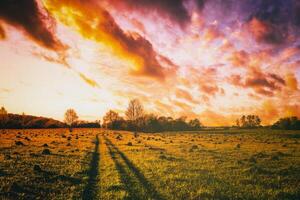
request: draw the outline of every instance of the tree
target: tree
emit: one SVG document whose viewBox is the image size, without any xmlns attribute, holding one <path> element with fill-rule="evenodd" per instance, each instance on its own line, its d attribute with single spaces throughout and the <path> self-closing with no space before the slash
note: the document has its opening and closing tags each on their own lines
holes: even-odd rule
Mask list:
<svg viewBox="0 0 300 200">
<path fill-rule="evenodd" d="M 65 113 L 65 121 L 64 119 L 65 123 L 66 123 L 69 125 L 69 129 L 71 133 L 72 131 L 72 127 L 78 119 L 78 117 L 76 111 L 73 109 L 68 109 Z"/>
<path fill-rule="evenodd" d="M 238 118 L 236 121 L 236 126 L 239 127 L 240 127 L 240 123 Z"/>
<path fill-rule="evenodd" d="M 142 105 L 138 99 L 134 99 L 130 101 L 126 112 L 125 114 L 126 114 L 127 119 L 133 123 L 133 125 L 135 128 L 136 129 L 138 128 L 139 122 L 141 122 L 143 118 L 144 114 L 143 106 Z"/>
<path fill-rule="evenodd" d="M 143 106 L 142 105 L 138 99 L 134 99 L 130 101 L 127 109 L 126 113 L 125 113 L 128 120 L 135 121 L 139 118 L 143 116 L 144 114 Z"/>
<path fill-rule="evenodd" d="M 173 124 L 173 128 L 176 130 L 181 131 L 188 130 L 189 128 L 189 126 L 186 122 L 187 117 L 185 116 L 181 116 L 183 117 L 180 117 L 176 119 L 172 122 Z"/>
<path fill-rule="evenodd" d="M 193 119 L 189 121 L 189 125 L 192 130 L 199 130 L 201 128 L 201 124 L 199 120 L 200 119 L 195 118 L 197 119 Z"/>
<path fill-rule="evenodd" d="M 163 130 L 161 124 L 159 122 L 158 117 L 153 114 L 147 114 L 149 115 L 145 115 L 145 121 L 144 119 L 145 123 L 143 129 L 144 131 L 149 132 L 159 132 Z"/>
<path fill-rule="evenodd" d="M 255 126 L 260 126 L 261 124 L 261 118 L 260 120 L 259 116 L 255 116 Z"/>
<path fill-rule="evenodd" d="M 278 129 L 295 130 L 300 130 L 300 120 L 296 117 L 289 117 L 285 118 L 280 118 L 276 123 L 272 125 L 272 128 Z"/>
<path fill-rule="evenodd" d="M 9 119 L 8 114 L 5 108 L 3 107 L 1 107 L 0 112 L 0 128 L 4 128 L 3 129 L 5 128 L 7 123 Z"/>
<path fill-rule="evenodd" d="M 236 123 L 238 127 L 248 128 L 252 128 L 259 127 L 261 123 L 261 118 L 260 120 L 259 116 L 255 115 L 246 115 L 248 116 L 243 115 L 241 118 L 236 120 Z"/>
<path fill-rule="evenodd" d="M 240 120 L 240 126 L 244 127 L 246 124 L 246 117 L 247 116 L 243 115 Z"/>
<path fill-rule="evenodd" d="M 118 113 L 112 110 L 109 110 L 103 118 L 103 125 L 107 128 L 109 128 L 114 129 L 115 127 L 116 120 L 117 122 L 120 118 Z"/>
</svg>

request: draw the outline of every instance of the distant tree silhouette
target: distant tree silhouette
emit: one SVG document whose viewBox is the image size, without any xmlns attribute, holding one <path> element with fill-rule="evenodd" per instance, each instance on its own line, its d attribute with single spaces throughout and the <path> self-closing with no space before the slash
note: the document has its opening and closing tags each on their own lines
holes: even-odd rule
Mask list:
<svg viewBox="0 0 300 200">
<path fill-rule="evenodd" d="M 300 121 L 296 116 L 292 116 L 294 117 L 281 118 L 275 123 L 272 125 L 272 128 L 277 129 L 295 130 L 300 130 Z"/>
<path fill-rule="evenodd" d="M 78 121 L 74 123 L 73 127 L 80 128 L 99 128 L 101 127 L 100 122 L 100 120 L 97 120 L 93 122 L 83 121 Z"/>
<path fill-rule="evenodd" d="M 143 130 L 147 132 L 157 132 L 162 131 L 162 125 L 158 119 L 158 117 L 153 114 L 147 114 L 149 115 L 145 115 L 145 121 L 144 125 Z"/>
<path fill-rule="evenodd" d="M 170 117 L 161 116 L 159 117 L 153 114 L 145 114 L 137 127 L 133 125 L 131 120 L 124 120 L 123 123 L 123 127 L 119 126 L 122 130 L 125 126 L 125 130 L 135 131 L 137 130 L 145 132 L 153 132 L 174 131 L 183 131 L 196 130 L 200 130 L 202 126 L 200 121 L 197 119 L 191 119 L 191 120 L 187 122 L 186 117 L 182 117 L 175 119 L 174 119 Z"/>
<path fill-rule="evenodd" d="M 109 110 L 105 115 L 103 118 L 103 126 L 107 128 L 113 129 L 117 128 L 114 126 L 116 126 L 116 122 L 119 120 L 120 120 L 119 114 L 116 112 L 112 110 Z"/>
<path fill-rule="evenodd" d="M 181 116 L 183 117 L 178 118 L 173 121 L 173 128 L 176 130 L 181 131 L 185 130 L 189 130 L 189 127 L 187 123 L 186 122 L 187 117 L 185 116 Z"/>
<path fill-rule="evenodd" d="M 26 115 L 23 111 L 22 115 L 21 126 L 23 130 L 26 126 Z"/>
<path fill-rule="evenodd" d="M 8 113 L 4 107 L 1 107 L 0 112 L 0 128 L 2 129 L 6 128 L 7 123 L 9 119 Z M 3 131 L 4 133 L 4 130 Z"/>
<path fill-rule="evenodd" d="M 239 127 L 240 127 L 240 120 L 238 118 L 236 121 L 236 126 Z"/>
<path fill-rule="evenodd" d="M 201 128 L 201 124 L 199 120 L 200 119 L 193 119 L 189 121 L 189 125 L 191 129 L 195 130 L 199 130 Z"/>
<path fill-rule="evenodd" d="M 259 127 L 261 123 L 261 118 L 260 120 L 259 116 L 255 115 L 247 115 L 246 117 L 244 114 L 241 118 L 236 120 L 236 124 L 238 127 L 247 128 L 252 128 Z"/>
<path fill-rule="evenodd" d="M 71 131 L 72 133 L 72 128 L 74 124 L 75 124 L 78 119 L 78 117 L 76 111 L 73 109 L 68 109 L 65 113 L 64 118 L 65 124 L 66 122 L 69 126 L 70 133 Z"/>
</svg>

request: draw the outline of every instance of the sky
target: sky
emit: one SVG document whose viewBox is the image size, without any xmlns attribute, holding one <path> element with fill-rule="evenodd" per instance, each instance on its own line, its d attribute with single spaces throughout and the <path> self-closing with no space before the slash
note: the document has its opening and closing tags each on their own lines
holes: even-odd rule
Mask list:
<svg viewBox="0 0 300 200">
<path fill-rule="evenodd" d="M 259 115 L 263 124 L 272 124 L 281 117 L 296 116 L 300 117 L 300 1 L 294 0 L 121 0 L 1 0 L 0 5 L 0 106 L 4 106 L 10 113 L 21 113 L 49 117 L 62 120 L 66 109 L 74 108 L 82 120 L 98 120 L 110 109 L 117 111 L 122 115 L 131 99 L 138 98 L 142 103 L 146 112 L 176 118 L 184 115 L 190 118 L 199 118 L 204 125 L 211 126 L 233 125 L 238 117 L 249 114 Z"/>
</svg>

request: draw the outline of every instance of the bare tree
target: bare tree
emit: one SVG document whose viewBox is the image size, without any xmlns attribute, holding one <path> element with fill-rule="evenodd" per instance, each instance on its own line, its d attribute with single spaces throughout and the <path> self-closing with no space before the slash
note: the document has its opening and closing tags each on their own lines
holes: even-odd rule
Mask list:
<svg viewBox="0 0 300 200">
<path fill-rule="evenodd" d="M 142 105 L 138 99 L 134 99 L 130 101 L 126 113 L 125 113 L 128 120 L 135 121 L 139 118 L 143 116 L 144 114 L 143 106 Z"/>
<path fill-rule="evenodd" d="M 7 121 L 8 123 L 9 116 L 8 118 L 8 113 L 4 107 L 1 107 L 0 112 L 0 127 L 4 129 L 6 125 Z M 3 133 L 5 132 L 3 129 Z"/>
<path fill-rule="evenodd" d="M 66 123 L 70 126 L 69 127 L 70 132 L 72 132 L 72 127 L 74 124 L 78 119 L 78 117 L 76 111 L 73 109 L 68 109 L 65 113 L 65 121 L 64 119 L 65 123 Z"/>
<path fill-rule="evenodd" d="M 138 99 L 134 99 L 129 102 L 129 104 L 126 113 L 125 113 L 128 120 L 132 121 L 132 122 L 136 129 L 137 129 L 138 123 L 139 125 L 139 120 L 142 120 L 144 115 L 144 110 L 142 105 Z M 135 134 L 136 136 L 136 133 Z"/>
</svg>

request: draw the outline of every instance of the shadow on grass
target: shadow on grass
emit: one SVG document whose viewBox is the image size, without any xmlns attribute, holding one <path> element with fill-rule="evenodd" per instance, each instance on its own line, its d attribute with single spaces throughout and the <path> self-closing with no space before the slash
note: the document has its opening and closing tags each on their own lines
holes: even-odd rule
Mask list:
<svg viewBox="0 0 300 200">
<path fill-rule="evenodd" d="M 64 175 L 58 174 L 57 174 L 54 172 L 42 170 L 40 170 L 37 172 L 42 174 L 44 179 L 47 180 L 48 183 L 53 183 L 57 181 L 65 181 L 70 183 L 74 185 L 75 184 L 80 184 L 82 182 L 80 178 L 77 178 Z"/>
<path fill-rule="evenodd" d="M 109 153 L 114 163 L 116 168 L 120 175 L 120 177 L 124 187 L 116 186 L 118 187 L 110 188 L 114 191 L 117 191 L 121 189 L 123 189 L 127 191 L 128 192 L 128 196 L 124 199 L 141 199 L 141 195 L 142 196 L 144 195 L 139 191 L 138 187 L 135 186 L 136 184 L 134 180 L 127 171 L 126 169 L 117 158 L 116 152 L 113 150 L 112 146 L 107 143 L 108 147 Z"/>
<path fill-rule="evenodd" d="M 129 160 L 125 154 L 121 151 L 106 137 L 105 136 L 106 143 L 108 147 L 109 151 L 110 154 L 115 164 L 116 168 L 120 174 L 122 183 L 123 183 L 125 187 L 127 192 L 129 193 L 129 197 L 126 199 L 150 199 L 163 200 L 164 198 L 158 193 L 154 187 L 146 178 L 140 170 Z M 125 165 L 122 165 L 120 161 L 116 158 L 118 157 L 120 158 L 124 161 Z M 128 171 L 129 170 L 134 176 L 133 178 Z M 138 183 L 136 182 L 135 181 L 134 177 L 137 179 Z M 141 191 L 145 191 L 144 193 Z M 128 169 L 127 171 L 126 168 Z"/>
<path fill-rule="evenodd" d="M 9 191 L 5 192 L 0 192 L 0 199 L 46 199 L 50 197 L 46 197 L 51 193 L 59 192 L 59 191 L 49 187 L 45 187 L 42 183 L 41 181 L 40 184 L 38 184 L 32 185 L 33 182 L 34 184 L 36 180 L 34 180 L 33 179 L 32 183 L 22 183 L 13 182 L 11 186 L 10 187 Z"/>
<path fill-rule="evenodd" d="M 82 199 L 86 199 L 89 200 L 93 199 L 97 199 L 99 189 L 98 186 L 98 181 L 99 173 L 98 175 L 99 169 L 99 163 L 100 159 L 99 148 L 99 137 L 97 134 L 95 144 L 95 148 L 92 157 L 92 159 L 90 163 L 90 168 L 88 172 L 88 176 L 89 176 L 87 185 L 86 186 L 84 190 L 82 195 Z"/>
</svg>

